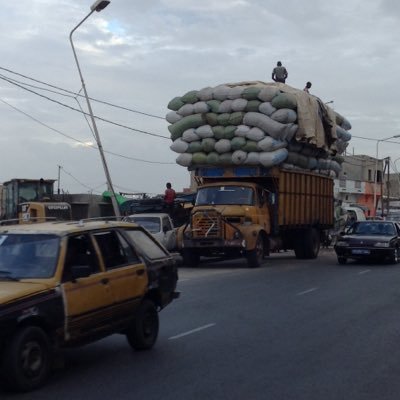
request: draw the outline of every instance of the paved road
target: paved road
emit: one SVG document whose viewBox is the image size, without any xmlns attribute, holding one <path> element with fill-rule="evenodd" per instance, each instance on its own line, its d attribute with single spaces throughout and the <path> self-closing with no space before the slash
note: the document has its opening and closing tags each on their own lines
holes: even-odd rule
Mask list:
<svg viewBox="0 0 400 400">
<path fill-rule="evenodd" d="M 221 264 L 203 263 L 196 269 L 181 268 L 179 286 L 182 293 L 181 298 L 161 312 L 161 328 L 159 340 L 153 351 L 141 353 L 131 351 L 123 336 L 114 336 L 83 348 L 65 352 L 65 367 L 55 372 L 45 387 L 33 393 L 12 395 L 0 391 L 0 399 L 58 400 L 103 399 L 184 400 L 207 399 L 335 400 L 344 399 L 398 400 L 400 396 L 400 266 L 352 263 L 339 267 L 331 250 L 324 250 L 317 260 L 306 261 L 296 260 L 291 252 L 272 255 L 260 269 L 248 269 L 243 261 L 225 262 Z"/>
</svg>

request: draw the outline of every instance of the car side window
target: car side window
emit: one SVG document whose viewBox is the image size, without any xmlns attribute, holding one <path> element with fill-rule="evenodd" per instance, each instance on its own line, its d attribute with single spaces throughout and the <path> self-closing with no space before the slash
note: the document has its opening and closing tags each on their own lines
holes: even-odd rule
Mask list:
<svg viewBox="0 0 400 400">
<path fill-rule="evenodd" d="M 67 249 L 62 280 L 63 282 L 71 280 L 72 278 L 71 268 L 74 266 L 90 266 L 93 274 L 100 271 L 99 263 L 97 256 L 90 239 L 89 235 L 76 235 L 68 238 Z"/>
<path fill-rule="evenodd" d="M 172 230 L 172 228 L 169 218 L 165 217 L 163 218 L 162 227 L 163 231 L 166 226 L 167 230 L 168 231 Z"/>
<path fill-rule="evenodd" d="M 111 230 L 112 231 L 98 232 L 93 235 L 100 249 L 105 265 L 106 269 L 112 269 L 120 267 L 126 265 L 130 263 L 138 262 L 138 258 L 132 249 L 126 241 L 117 231 Z"/>
</svg>

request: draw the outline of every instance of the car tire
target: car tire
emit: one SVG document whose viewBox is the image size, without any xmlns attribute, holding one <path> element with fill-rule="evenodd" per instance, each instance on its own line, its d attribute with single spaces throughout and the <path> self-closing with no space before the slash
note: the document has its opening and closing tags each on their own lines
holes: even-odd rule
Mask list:
<svg viewBox="0 0 400 400">
<path fill-rule="evenodd" d="M 152 348 L 157 340 L 159 328 L 159 319 L 156 307 L 153 301 L 145 299 L 140 305 L 136 313 L 135 319 L 132 322 L 126 334 L 128 342 L 133 349 L 137 350 L 147 350 Z"/>
<path fill-rule="evenodd" d="M 5 348 L 3 358 L 3 377 L 5 385 L 12 390 L 26 392 L 37 388 L 43 385 L 49 374 L 51 366 L 51 348 L 50 341 L 47 334 L 41 328 L 34 326 L 28 326 L 18 330 L 14 336 Z"/>
<path fill-rule="evenodd" d="M 347 263 L 347 258 L 343 257 L 338 257 L 337 259 L 339 264 L 344 265 Z"/>
<path fill-rule="evenodd" d="M 261 235 L 259 234 L 257 238 L 255 247 L 254 249 L 247 252 L 247 259 L 248 267 L 251 268 L 256 268 L 260 267 L 263 261 L 264 257 L 264 241 Z"/>
<path fill-rule="evenodd" d="M 393 252 L 393 254 L 390 260 L 392 264 L 398 264 L 400 260 L 400 248 L 398 247 L 396 247 Z"/>
</svg>

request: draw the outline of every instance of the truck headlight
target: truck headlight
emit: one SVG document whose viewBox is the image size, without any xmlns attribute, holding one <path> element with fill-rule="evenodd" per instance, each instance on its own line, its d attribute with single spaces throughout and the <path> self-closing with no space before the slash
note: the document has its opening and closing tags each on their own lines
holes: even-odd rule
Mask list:
<svg viewBox="0 0 400 400">
<path fill-rule="evenodd" d="M 386 248 L 390 247 L 389 243 L 387 242 L 376 242 L 374 245 L 374 247 L 384 247 Z"/>
<path fill-rule="evenodd" d="M 234 239 L 239 239 L 241 237 L 241 233 L 239 231 L 235 231 L 233 235 Z"/>
</svg>

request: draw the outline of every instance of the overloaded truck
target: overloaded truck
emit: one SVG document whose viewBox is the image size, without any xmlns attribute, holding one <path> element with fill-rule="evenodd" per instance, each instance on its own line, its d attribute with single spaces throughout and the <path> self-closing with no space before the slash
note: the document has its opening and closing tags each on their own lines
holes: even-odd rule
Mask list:
<svg viewBox="0 0 400 400">
<path fill-rule="evenodd" d="M 197 198 L 188 223 L 179 230 L 179 241 L 185 265 L 196 266 L 201 256 L 247 257 L 248 267 L 259 267 L 265 255 L 280 250 L 294 249 L 296 257 L 302 259 L 309 259 L 317 257 L 325 233 L 333 227 L 333 179 L 326 175 L 303 171 L 287 170 L 277 167 L 268 169 L 263 167 L 237 166 L 235 167 L 203 167 L 194 169 L 195 176 L 201 183 L 198 189 Z"/>
<path fill-rule="evenodd" d="M 294 249 L 297 258 L 317 258 L 321 241 L 327 231 L 333 227 L 334 209 L 333 179 L 338 176 L 343 160 L 342 156 L 351 138 L 349 122 L 317 97 L 282 83 L 268 83 L 257 81 L 232 83 L 190 91 L 171 100 L 168 105 L 169 111 L 166 116 L 172 141 L 170 148 L 178 154 L 176 162 L 190 170 L 194 180 L 199 184 L 197 198 L 188 223 L 178 231 L 178 241 L 185 263 L 196 266 L 201 256 L 245 256 L 250 267 L 259 267 L 265 254 L 282 249 Z"/>
</svg>

